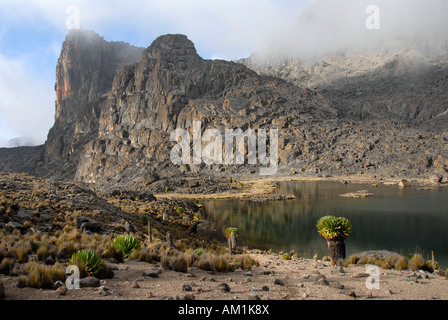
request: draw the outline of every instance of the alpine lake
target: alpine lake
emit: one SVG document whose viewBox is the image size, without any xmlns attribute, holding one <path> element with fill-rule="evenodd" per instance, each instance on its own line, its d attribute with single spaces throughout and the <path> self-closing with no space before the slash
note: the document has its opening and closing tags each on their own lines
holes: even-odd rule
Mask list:
<svg viewBox="0 0 448 320">
<path fill-rule="evenodd" d="M 293 200 L 257 203 L 239 199 L 223 200 L 206 200 L 200 201 L 204 208 L 210 229 L 218 235 L 222 235 L 227 227 L 239 228 L 238 244 L 253 249 L 257 249 L 289 252 L 293 251 L 302 257 L 311 258 L 316 254 L 321 258 L 329 255 L 326 242 L 317 232 L 316 223 L 322 216 L 331 215 L 349 219 L 353 228 L 352 232 L 346 240 L 347 257 L 353 254 L 370 250 L 388 250 L 406 256 L 417 253 L 422 254 L 426 260 L 431 259 L 431 251 L 435 253 L 435 259 L 443 269 L 448 268 L 448 188 L 440 187 L 433 187 L 429 190 L 414 187 L 404 188 L 379 184 L 376 188 L 372 185 L 346 184 L 334 182 L 311 181 L 295 182 L 280 182 L 275 193 L 287 195 L 292 194 L 297 198 Z M 344 198 L 339 195 L 361 191 L 365 190 L 375 195 L 365 198 Z"/>
</svg>

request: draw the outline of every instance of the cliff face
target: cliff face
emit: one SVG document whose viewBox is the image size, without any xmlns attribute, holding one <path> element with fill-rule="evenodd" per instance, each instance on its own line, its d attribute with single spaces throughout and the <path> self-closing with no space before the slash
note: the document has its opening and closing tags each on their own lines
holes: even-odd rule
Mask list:
<svg viewBox="0 0 448 320">
<path fill-rule="evenodd" d="M 116 75 L 99 120 L 99 130 L 98 139 L 87 144 L 76 174 L 78 180 L 99 183 L 149 184 L 159 178 L 199 171 L 217 174 L 224 170 L 222 165 L 205 166 L 193 165 L 174 166 L 170 159 L 170 150 L 174 144 L 170 142 L 170 133 L 177 128 L 182 128 L 192 131 L 193 121 L 202 121 L 203 130 L 207 128 L 219 129 L 222 133 L 226 129 L 270 128 L 288 126 L 287 115 L 294 114 L 295 120 L 305 123 L 314 118 L 325 119 L 335 118 L 336 114 L 323 97 L 319 97 L 276 78 L 260 76 L 243 65 L 224 61 L 207 61 L 198 56 L 192 42 L 182 35 L 167 35 L 159 38 L 143 53 L 143 57 L 139 64 L 126 67 Z"/>
<path fill-rule="evenodd" d="M 84 144 L 96 138 L 98 131 L 98 120 L 102 111 L 102 105 L 111 86 L 116 72 L 124 66 L 135 63 L 140 60 L 143 49 L 134 47 L 124 43 L 114 42 L 108 42 L 95 33 L 82 30 L 73 30 L 66 37 L 56 69 L 56 100 L 55 123 L 50 131 L 44 148 L 44 152 L 36 170 L 39 175 L 60 179 L 69 180 L 74 177 L 76 164 L 83 149 Z"/>
</svg>

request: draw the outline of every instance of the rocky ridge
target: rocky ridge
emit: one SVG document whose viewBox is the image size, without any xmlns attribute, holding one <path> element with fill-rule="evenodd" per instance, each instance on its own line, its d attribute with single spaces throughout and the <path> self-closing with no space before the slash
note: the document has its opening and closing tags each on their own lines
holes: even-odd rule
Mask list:
<svg viewBox="0 0 448 320">
<path fill-rule="evenodd" d="M 354 66 L 350 59 L 337 58 L 313 65 L 313 74 L 298 62 L 286 62 L 278 67 L 256 65 L 247 59 L 241 63 L 202 59 L 197 53 L 193 43 L 184 35 L 167 35 L 159 37 L 146 50 L 121 43 L 109 43 L 93 32 L 79 30 L 70 33 L 64 43 L 57 69 L 55 126 L 51 129 L 45 145 L 26 161 L 6 150 L 0 152 L 4 164 L 0 164 L 1 171 L 21 171 L 59 180 L 86 182 L 100 189 L 126 188 L 134 190 L 170 188 L 164 182 L 183 178 L 216 181 L 225 180 L 232 176 L 244 179 L 258 177 L 258 167 L 250 165 L 227 166 L 218 164 L 206 165 L 174 165 L 170 159 L 170 150 L 174 146 L 169 134 L 178 127 L 192 132 L 193 121 L 202 121 L 202 131 L 209 129 L 279 129 L 279 175 L 321 176 L 367 175 L 384 178 L 412 178 L 427 179 L 435 175 L 446 181 L 448 166 L 448 132 L 435 125 L 436 121 L 444 122 L 445 64 L 434 59 L 413 64 L 403 56 L 386 53 L 383 63 L 372 66 L 374 59 L 360 59 Z M 188 181 L 189 192 L 194 193 L 200 184 Z"/>
</svg>

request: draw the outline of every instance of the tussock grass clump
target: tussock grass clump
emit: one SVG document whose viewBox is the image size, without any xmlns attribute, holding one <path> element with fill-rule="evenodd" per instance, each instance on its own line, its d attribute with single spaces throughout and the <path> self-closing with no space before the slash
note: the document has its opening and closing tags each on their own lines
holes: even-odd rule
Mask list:
<svg viewBox="0 0 448 320">
<path fill-rule="evenodd" d="M 188 266 L 189 268 L 188 261 L 188 260 L 185 254 L 180 254 L 173 258 L 172 265 L 174 271 L 179 272 L 185 273 L 188 272 Z"/>
<path fill-rule="evenodd" d="M 4 274 L 5 275 L 9 275 L 10 273 L 13 269 L 15 264 L 15 260 L 11 258 L 6 257 L 2 259 L 0 266 L 0 273 Z"/>
<path fill-rule="evenodd" d="M 353 264 L 357 264 L 360 259 L 359 258 L 357 255 L 351 255 L 351 256 L 347 258 L 344 264 L 345 267 L 349 267 L 348 266 Z"/>
<path fill-rule="evenodd" d="M 31 247 L 28 245 L 22 244 L 18 246 L 15 251 L 17 256 L 17 262 L 20 263 L 26 263 L 28 260 L 29 253 L 31 252 Z"/>
<path fill-rule="evenodd" d="M 40 261 L 42 262 L 47 258 L 48 254 L 48 248 L 45 244 L 44 246 L 39 247 L 39 249 L 37 249 L 37 253 L 36 251 L 38 261 Z"/>
<path fill-rule="evenodd" d="M 59 280 L 60 281 L 65 281 L 65 269 L 63 265 L 58 263 L 52 266 L 47 266 L 34 262 L 30 262 L 27 267 L 28 277 L 28 282 L 29 286 L 33 288 L 44 289 L 53 289 L 54 283 Z"/>
<path fill-rule="evenodd" d="M 104 250 L 101 254 L 101 258 L 106 259 L 110 259 L 112 258 L 116 260 L 117 262 L 122 263 L 124 262 L 124 256 L 122 251 L 117 249 L 115 246 L 111 245 L 110 245 L 108 249 Z"/>
<path fill-rule="evenodd" d="M 144 248 L 139 251 L 139 260 L 144 262 L 151 263 L 156 263 L 161 261 L 161 257 L 160 257 L 158 252 L 156 249 L 152 249 Z"/>
<path fill-rule="evenodd" d="M 425 262 L 421 254 L 416 254 L 414 255 L 413 255 L 408 264 L 408 268 L 412 271 L 416 271 L 423 268 L 425 266 Z"/>
<path fill-rule="evenodd" d="M 253 266 L 257 266 L 259 265 L 258 261 L 257 261 L 248 255 L 243 255 L 245 254 L 241 255 L 240 255 L 233 258 L 233 263 L 239 263 L 240 268 L 244 270 L 251 270 Z"/>
</svg>

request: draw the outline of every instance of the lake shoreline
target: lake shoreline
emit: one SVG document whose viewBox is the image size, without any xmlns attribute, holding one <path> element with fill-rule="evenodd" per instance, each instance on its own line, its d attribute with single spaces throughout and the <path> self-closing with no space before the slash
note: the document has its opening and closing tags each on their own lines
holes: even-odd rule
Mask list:
<svg viewBox="0 0 448 320">
<path fill-rule="evenodd" d="M 381 185 L 402 188 L 418 188 L 422 190 L 431 190 L 434 188 L 441 188 L 448 187 L 447 183 L 434 183 L 427 179 L 382 178 L 360 175 L 352 175 L 350 176 L 314 177 L 292 176 L 280 176 L 256 179 L 244 177 L 236 181 L 243 186 L 240 190 L 234 191 L 228 191 L 217 193 L 204 193 L 200 194 L 190 193 L 159 193 L 153 195 L 158 199 L 176 199 L 199 200 L 218 200 L 243 199 L 255 196 L 270 195 L 276 191 L 280 182 L 328 182 L 366 186 L 368 185 L 377 187 Z M 400 182 L 405 182 L 401 187 Z"/>
</svg>

